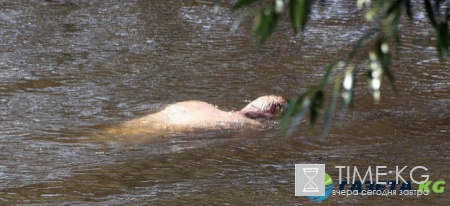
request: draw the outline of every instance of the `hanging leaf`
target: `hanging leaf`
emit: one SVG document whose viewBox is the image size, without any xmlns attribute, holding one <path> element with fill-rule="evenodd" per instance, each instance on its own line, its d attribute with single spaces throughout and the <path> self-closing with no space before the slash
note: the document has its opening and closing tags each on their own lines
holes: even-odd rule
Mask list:
<svg viewBox="0 0 450 206">
<path fill-rule="evenodd" d="M 293 28 L 293 29 L 296 34 L 300 28 L 303 31 L 306 25 L 310 11 L 312 2 L 311 0 L 291 0 L 289 5 L 290 9 L 290 13 L 291 21 Z"/>
<path fill-rule="evenodd" d="M 430 0 L 425 0 L 425 8 L 428 15 L 428 17 L 432 26 L 435 28 L 437 27 L 437 23 L 434 11 L 431 3 Z"/>
<path fill-rule="evenodd" d="M 312 101 L 310 105 L 310 124 L 313 125 L 314 125 L 319 115 L 319 112 L 322 107 L 324 98 L 324 94 L 322 90 L 317 90 L 312 98 Z"/>
<path fill-rule="evenodd" d="M 436 41 L 436 46 L 440 60 L 442 60 L 443 56 L 443 52 L 446 51 L 448 55 L 449 51 L 450 42 L 449 38 L 448 23 L 446 21 L 439 23 L 439 24 L 436 30 L 437 30 L 436 36 L 437 34 Z"/>
<path fill-rule="evenodd" d="M 375 34 L 376 34 L 378 30 L 374 29 L 372 29 L 367 32 L 360 38 L 358 40 L 354 45 L 347 58 L 347 61 L 351 60 L 359 49 L 367 44 L 368 40 Z"/>
<path fill-rule="evenodd" d="M 340 87 L 340 82 L 338 81 L 336 81 L 334 85 L 333 93 L 332 93 L 329 104 L 328 105 L 327 112 L 326 110 L 325 115 L 324 124 L 322 130 L 321 138 L 324 139 L 328 134 L 331 124 L 332 117 L 333 117 L 337 99 Z"/>
<path fill-rule="evenodd" d="M 349 65 L 346 70 L 342 83 L 343 88 L 344 90 L 342 93 L 341 117 L 343 117 L 348 107 L 352 105 L 353 101 L 354 88 L 355 82 L 355 77 L 353 72 L 354 68 L 354 65 Z"/>
<path fill-rule="evenodd" d="M 285 113 L 284 112 L 282 123 L 280 128 L 280 132 L 282 133 L 285 132 L 290 122 L 291 117 L 292 117 L 301 110 L 301 105 L 305 97 L 308 95 L 309 91 L 308 89 L 297 96 L 296 96 L 290 99 L 290 100 Z"/>
<path fill-rule="evenodd" d="M 296 111 L 296 113 L 290 126 L 289 130 L 287 131 L 288 135 L 292 135 L 292 134 L 300 123 L 306 113 L 306 112 L 310 105 L 311 101 L 311 99 L 307 96 L 306 96 L 301 103 L 298 111 Z"/>
<path fill-rule="evenodd" d="M 282 123 L 279 132 L 282 133 L 287 133 L 287 136 L 291 135 L 295 130 L 302 120 L 308 109 L 315 110 L 317 116 L 318 112 L 322 106 L 323 102 L 324 95 L 322 90 L 317 91 L 317 90 L 313 88 L 307 90 L 303 92 L 299 95 L 295 97 L 290 99 L 286 112 L 284 113 Z M 311 95 L 314 91 L 314 95 L 311 99 Z M 313 117 L 315 123 L 317 117 Z M 289 130 L 286 132 L 287 128 Z M 291 120 L 292 117 L 292 122 Z"/>
<path fill-rule="evenodd" d="M 391 33 L 398 44 L 400 43 L 400 36 L 398 32 L 398 26 L 401 14 L 401 5 L 400 3 L 404 0 L 398 0 L 392 4 L 389 8 L 386 13 L 385 25 L 385 29 L 386 33 Z"/>
<path fill-rule="evenodd" d="M 297 33 L 299 29 L 301 20 L 300 13 L 296 11 L 300 10 L 299 8 L 300 6 L 298 1 L 296 0 L 291 0 L 289 5 L 290 17 L 291 22 L 294 32 Z"/>
<path fill-rule="evenodd" d="M 325 66 L 325 71 L 326 71 L 325 75 L 319 87 L 323 87 L 329 84 L 332 80 L 333 69 L 337 66 L 346 64 L 342 61 L 338 60 L 334 60 L 334 61 L 330 63 L 326 68 Z"/>
<path fill-rule="evenodd" d="M 270 35 L 274 31 L 278 24 L 280 16 L 280 14 L 276 12 L 274 12 L 274 8 L 272 6 L 270 7 L 264 8 L 257 13 L 255 17 L 255 20 L 253 30 L 253 35 L 254 35 L 260 38 L 260 46 L 262 46 Z"/>
<path fill-rule="evenodd" d="M 247 10 L 243 12 L 233 23 L 231 27 L 231 32 L 236 32 L 237 29 L 245 18 L 250 14 L 250 10 Z M 253 24 L 256 24 L 256 20 L 255 18 L 255 23 Z"/>
<path fill-rule="evenodd" d="M 390 67 L 390 53 L 388 43 L 385 37 L 380 37 L 377 41 L 375 45 L 375 49 L 378 61 L 380 62 L 383 73 L 387 76 L 394 91 L 397 92 L 397 90 L 394 83 L 394 77 L 392 74 Z"/>
<path fill-rule="evenodd" d="M 279 131 L 279 133 L 282 133 L 286 132 L 287 129 L 291 118 L 293 113 L 294 113 L 294 110 L 296 110 L 296 105 L 298 105 L 299 99 L 298 95 L 297 97 L 292 98 L 289 100 L 288 107 L 287 105 L 286 111 L 283 115 L 283 117 Z"/>
<path fill-rule="evenodd" d="M 378 14 L 381 8 L 383 3 L 385 3 L 385 1 L 378 1 L 375 5 L 366 12 L 365 18 L 370 21 L 374 20 L 375 18 Z"/>
<path fill-rule="evenodd" d="M 399 8 L 400 8 L 401 4 L 404 0 L 397 0 L 393 2 L 386 11 L 387 16 L 388 15 L 394 11 L 395 10 Z"/>
<path fill-rule="evenodd" d="M 414 20 L 413 19 L 412 9 L 411 0 L 404 0 L 404 4 L 407 16 L 408 16 L 410 20 Z"/>
<path fill-rule="evenodd" d="M 398 31 L 398 26 L 400 19 L 401 14 L 401 10 L 399 6 L 394 12 L 392 15 L 392 21 L 390 22 L 391 30 L 393 36 L 397 44 L 400 44 L 400 35 Z"/>
</svg>

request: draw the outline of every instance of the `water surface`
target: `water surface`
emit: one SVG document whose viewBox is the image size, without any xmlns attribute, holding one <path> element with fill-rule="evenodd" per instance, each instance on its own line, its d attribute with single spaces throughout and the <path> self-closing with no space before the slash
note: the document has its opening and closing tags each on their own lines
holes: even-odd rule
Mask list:
<svg viewBox="0 0 450 206">
<path fill-rule="evenodd" d="M 157 111 L 168 103 L 192 99 L 210 102 L 225 110 L 239 110 L 250 100 L 265 94 L 275 94 L 290 97 L 319 81 L 324 74 L 323 69 L 331 60 L 346 55 L 352 44 L 372 26 L 360 18 L 363 14 L 352 1 L 327 1 L 328 6 L 315 5 L 306 33 L 295 36 L 286 21 L 264 46 L 258 50 L 257 42 L 249 37 L 251 22 L 246 22 L 233 34 L 230 29 L 238 14 L 222 9 L 215 15 L 211 4 L 189 4 L 176 1 L 63 1 L 20 0 L 13 2 L 0 2 L 0 114 L 0 201 L 4 204 L 147 204 L 156 205 L 179 204 L 241 204 L 258 205 L 315 204 L 306 198 L 294 196 L 294 163 L 325 163 L 329 174 L 337 181 L 338 173 L 333 166 L 344 165 L 362 167 L 384 165 L 390 167 L 423 165 L 429 169 L 430 179 L 450 181 L 449 105 L 450 101 L 450 63 L 438 61 L 432 42 L 420 41 L 428 19 L 419 11 L 414 22 L 403 21 L 403 45 L 393 49 L 393 71 L 399 93 L 395 94 L 387 82 L 383 82 L 381 103 L 375 104 L 364 80 L 357 82 L 355 106 L 342 121 L 334 120 L 330 134 L 325 141 L 318 138 L 320 127 L 312 128 L 305 123 L 289 138 L 277 135 L 275 130 L 234 132 L 224 131 L 176 135 L 172 137 L 152 137 L 145 141 L 128 141 L 102 135 L 105 128 Z M 330 197 L 325 203 L 392 204 L 443 204 L 449 201 L 447 182 L 445 193 L 419 197 L 381 196 Z M 364 76 L 364 53 L 360 53 L 357 67 L 360 77 Z"/>
</svg>

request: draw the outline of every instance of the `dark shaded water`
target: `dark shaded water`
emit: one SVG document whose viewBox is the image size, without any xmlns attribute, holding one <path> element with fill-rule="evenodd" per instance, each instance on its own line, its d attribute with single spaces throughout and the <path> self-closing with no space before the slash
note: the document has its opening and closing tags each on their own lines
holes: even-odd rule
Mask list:
<svg viewBox="0 0 450 206">
<path fill-rule="evenodd" d="M 382 91 L 382 102 L 375 104 L 363 81 L 359 81 L 355 106 L 342 121 L 335 120 L 327 141 L 319 140 L 320 128 L 311 128 L 305 124 L 289 139 L 276 135 L 275 130 L 232 133 L 228 132 L 189 134 L 166 138 L 154 137 L 144 142 L 124 141 L 101 135 L 104 128 L 156 111 L 168 103 L 191 99 L 207 101 L 227 110 L 238 110 L 249 100 L 265 94 L 275 94 L 289 97 L 320 80 L 328 62 L 347 53 L 354 42 L 369 28 L 369 24 L 359 20 L 362 12 L 356 9 L 353 1 L 328 1 L 329 7 L 317 7 L 304 36 L 294 37 L 286 22 L 262 49 L 258 49 L 254 41 L 248 38 L 249 21 L 235 33 L 228 31 L 237 15 L 222 9 L 216 16 L 212 12 L 212 5 L 191 5 L 173 1 L 29 1 L 0 2 L 0 114 L 0 201 L 4 204 L 76 204 L 231 204 L 314 204 L 305 197 L 294 197 L 294 163 L 325 163 L 328 173 L 337 181 L 336 164 L 362 167 L 384 165 L 389 167 L 422 165 L 428 168 L 431 180 L 450 180 L 450 141 L 450 111 L 450 64 L 438 62 L 432 43 L 418 42 L 428 20 L 420 12 L 415 22 L 403 22 L 403 45 L 395 51 L 393 68 L 399 93 L 395 95 L 385 80 Z M 350 197 L 332 196 L 323 203 L 393 204 L 444 204 L 450 202 L 448 182 L 444 194 L 432 194 L 428 196 L 356 196 Z M 362 77 L 364 63 L 359 66 Z"/>
</svg>

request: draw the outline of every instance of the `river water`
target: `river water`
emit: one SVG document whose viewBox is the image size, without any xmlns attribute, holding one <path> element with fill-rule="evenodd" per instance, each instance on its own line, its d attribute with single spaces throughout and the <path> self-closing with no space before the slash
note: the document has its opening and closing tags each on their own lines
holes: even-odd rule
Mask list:
<svg viewBox="0 0 450 206">
<path fill-rule="evenodd" d="M 174 135 L 170 137 L 149 137 L 144 141 L 125 140 L 103 134 L 104 129 L 156 111 L 168 103 L 192 99 L 210 102 L 225 110 L 237 110 L 246 105 L 247 101 L 266 94 L 275 94 L 290 97 L 319 81 L 324 76 L 323 68 L 332 60 L 346 55 L 354 42 L 372 26 L 362 19 L 363 12 L 357 9 L 354 1 L 326 1 L 326 6 L 316 5 L 305 34 L 294 35 L 286 21 L 261 49 L 250 36 L 251 22 L 246 20 L 236 32 L 230 32 L 233 22 L 240 15 L 223 8 L 215 15 L 212 4 L 185 1 L 141 0 L 107 1 L 93 0 L 19 0 L 15 1 L 0 1 L 0 46 L 0 200 L 1 204 L 84 204 L 107 205 L 112 204 L 191 205 L 291 205 L 316 204 L 307 198 L 294 196 L 294 164 L 326 164 L 326 170 L 336 184 L 339 176 L 336 166 L 357 166 L 361 172 L 369 167 L 385 166 L 389 169 L 408 166 L 403 176 L 409 180 L 409 171 L 416 166 L 424 166 L 432 181 L 447 180 L 444 194 L 431 193 L 427 196 L 330 196 L 324 204 L 428 204 L 443 205 L 450 201 L 450 140 L 450 65 L 449 61 L 439 62 L 432 41 L 422 41 L 427 22 L 419 1 L 415 5 L 417 18 L 412 22 L 402 19 L 402 46 L 393 47 L 393 72 L 396 78 L 397 95 L 384 80 L 381 102 L 375 103 L 363 77 L 365 52 L 358 55 L 357 69 L 360 79 L 357 83 L 355 106 L 343 119 L 334 119 L 330 133 L 325 141 L 319 138 L 321 124 L 311 127 L 304 121 L 290 138 L 276 134 L 276 130 L 234 132 L 224 131 Z M 422 180 L 418 171 L 414 178 Z"/>
</svg>

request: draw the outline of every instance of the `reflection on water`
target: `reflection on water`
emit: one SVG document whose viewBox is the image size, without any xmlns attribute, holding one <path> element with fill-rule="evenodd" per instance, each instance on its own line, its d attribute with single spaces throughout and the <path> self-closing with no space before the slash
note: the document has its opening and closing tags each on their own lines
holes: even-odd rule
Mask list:
<svg viewBox="0 0 450 206">
<path fill-rule="evenodd" d="M 168 138 L 157 137 L 135 142 L 102 135 L 104 128 L 157 111 L 167 103 L 191 99 L 196 99 L 212 103 L 226 110 L 237 110 L 245 105 L 246 101 L 265 94 L 291 96 L 321 79 L 323 68 L 330 60 L 346 54 L 353 42 L 371 26 L 359 20 L 362 12 L 356 9 L 353 1 L 327 1 L 330 7 L 315 6 L 318 12 L 314 13 L 305 34 L 294 37 L 288 23 L 282 24 L 280 28 L 262 49 L 257 48 L 254 41 L 247 38 L 251 22 L 245 22 L 236 33 L 230 33 L 229 29 L 237 15 L 229 13 L 224 9 L 214 16 L 211 5 L 185 5 L 177 1 L 82 1 L 17 1 L 13 3 L 0 3 L 1 44 L 0 61 L 0 152 L 0 201 L 6 204 L 58 203 L 125 204 L 211 203 L 234 204 L 313 204 L 308 199 L 294 196 L 294 163 L 325 163 L 333 179 L 339 174 L 332 168 L 337 165 L 373 166 L 384 165 L 426 166 L 433 180 L 443 179 L 449 181 L 450 157 L 448 137 L 450 133 L 449 64 L 437 62 L 435 51 L 429 45 L 417 44 L 427 20 L 420 12 L 413 23 L 405 22 L 403 44 L 394 51 L 394 72 L 399 95 L 395 95 L 387 83 L 382 89 L 382 102 L 375 104 L 363 81 L 358 82 L 356 105 L 342 121 L 335 120 L 327 141 L 316 139 L 321 130 L 304 125 L 289 139 L 275 134 L 276 130 L 182 134 Z M 448 196 L 432 194 L 426 197 L 329 197 L 328 203 L 344 203 L 375 204 L 388 201 L 397 204 L 409 203 L 442 204 L 449 201 Z M 363 71 L 363 62 L 358 67 Z"/>
</svg>

